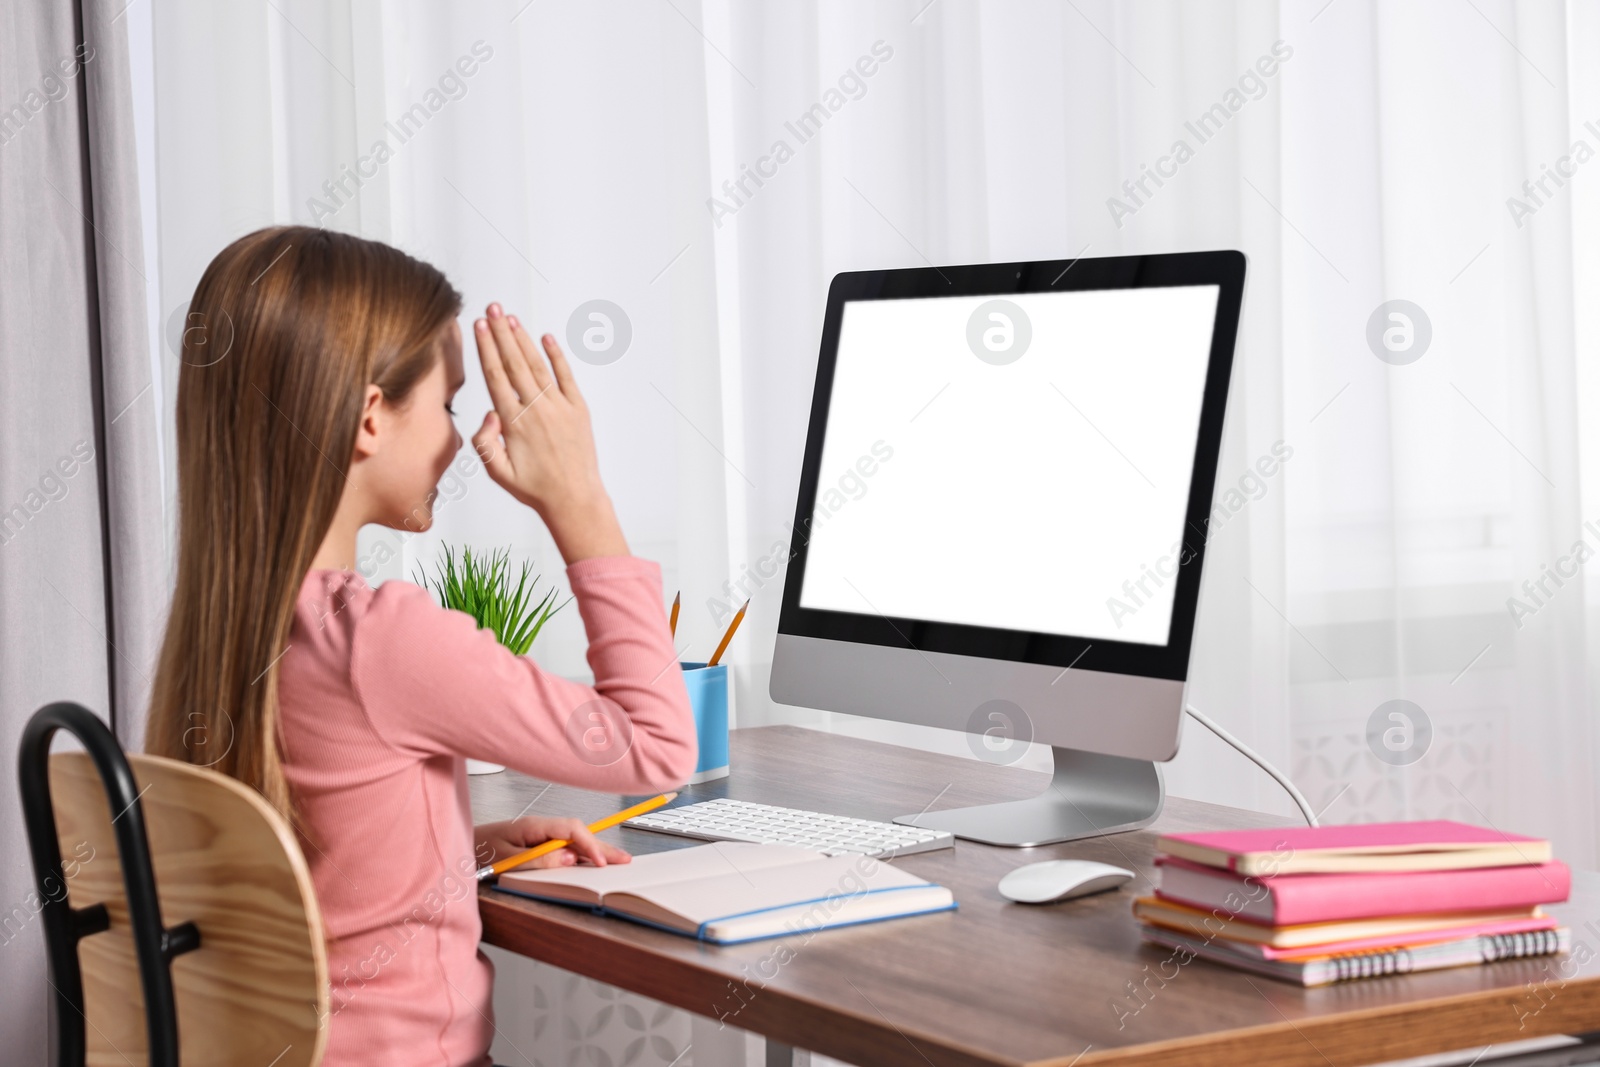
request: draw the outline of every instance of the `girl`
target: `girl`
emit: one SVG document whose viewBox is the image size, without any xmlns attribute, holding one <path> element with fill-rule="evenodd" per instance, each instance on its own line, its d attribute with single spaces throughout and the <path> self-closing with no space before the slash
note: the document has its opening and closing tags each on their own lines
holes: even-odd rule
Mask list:
<svg viewBox="0 0 1600 1067">
<path fill-rule="evenodd" d="M 518 322 L 492 303 L 473 332 L 493 406 L 472 441 L 491 479 L 540 515 L 556 541 L 589 638 L 593 688 L 558 679 L 504 649 L 465 614 L 443 610 L 418 586 L 393 580 L 373 591 L 355 570 L 357 531 L 368 522 L 410 531 L 429 528 L 437 483 L 462 444 L 449 403 L 464 380 L 458 294 L 439 271 L 389 246 L 315 228 L 264 229 L 234 242 L 209 264 L 190 306 L 177 399 L 179 512 L 177 586 L 153 689 L 148 751 L 216 768 L 253 786 L 294 823 L 310 866 L 325 924 L 332 990 L 326 1065 L 487 1065 L 492 1032 L 491 965 L 478 950 L 480 927 L 473 870 L 494 858 L 555 836 L 574 842 L 540 863 L 627 862 L 627 853 L 596 841 L 577 820 L 533 817 L 473 827 L 462 758 L 496 761 L 549 781 L 616 793 L 655 793 L 687 780 L 697 759 L 692 717 L 663 610 L 658 566 L 631 557 L 599 474 L 587 410 L 559 345 L 545 334 L 542 354 Z"/>
</svg>

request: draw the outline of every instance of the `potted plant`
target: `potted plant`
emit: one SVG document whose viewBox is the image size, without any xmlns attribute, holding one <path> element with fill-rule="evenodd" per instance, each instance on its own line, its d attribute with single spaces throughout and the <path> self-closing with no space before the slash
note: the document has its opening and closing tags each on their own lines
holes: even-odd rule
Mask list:
<svg viewBox="0 0 1600 1067">
<path fill-rule="evenodd" d="M 511 581 L 509 549 L 497 549 L 486 558 L 463 547 L 458 565 L 455 550 L 445 545 L 443 560 L 436 563 L 436 576 L 431 580 L 419 572 L 418 584 L 432 589 L 442 607 L 467 613 L 475 620 L 479 629 L 490 629 L 500 644 L 519 657 L 526 654 L 545 623 L 567 603 L 555 603 L 556 591 L 552 588 L 535 601 L 539 576 L 530 577 L 531 565 L 524 561 L 514 587 Z M 486 774 L 504 770 L 504 766 L 470 758 L 466 760 L 468 774 Z"/>
</svg>

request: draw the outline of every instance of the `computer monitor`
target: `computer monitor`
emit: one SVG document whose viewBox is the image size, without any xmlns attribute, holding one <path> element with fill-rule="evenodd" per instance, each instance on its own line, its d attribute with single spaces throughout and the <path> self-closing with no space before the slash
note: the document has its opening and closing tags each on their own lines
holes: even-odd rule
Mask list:
<svg viewBox="0 0 1600 1067">
<path fill-rule="evenodd" d="M 980 756 L 1009 763 L 1033 741 L 1052 746 L 1055 764 L 1051 787 L 1029 800 L 909 814 L 896 819 L 995 844 L 1025 846 L 1132 829 L 1152 822 L 1165 799 L 1157 762 L 1175 756 L 1245 272 L 1242 252 L 1219 251 L 842 273 L 830 285 L 769 692 L 781 703 L 969 732 Z"/>
</svg>

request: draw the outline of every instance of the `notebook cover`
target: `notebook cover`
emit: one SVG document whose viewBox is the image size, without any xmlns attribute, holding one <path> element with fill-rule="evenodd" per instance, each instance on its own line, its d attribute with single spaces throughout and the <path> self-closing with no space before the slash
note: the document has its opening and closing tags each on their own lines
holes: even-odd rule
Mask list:
<svg viewBox="0 0 1600 1067">
<path fill-rule="evenodd" d="M 1164 835 L 1158 839 L 1157 850 L 1171 852 L 1186 846 L 1225 856 L 1228 868 L 1238 870 L 1240 858 L 1258 856 L 1291 856 L 1322 852 L 1374 855 L 1394 853 L 1455 850 L 1523 843 L 1548 847 L 1546 840 L 1443 820 L 1312 827 L 1290 827 Z"/>
<path fill-rule="evenodd" d="M 1205 909 L 1218 909 L 1268 924 L 1286 925 L 1399 915 L 1507 909 L 1562 902 L 1569 898 L 1570 870 L 1559 861 L 1542 864 L 1444 871 L 1331 873 L 1245 876 L 1170 856 L 1160 856 L 1156 861 L 1162 872 L 1158 897 Z"/>
<path fill-rule="evenodd" d="M 1273 946 L 1297 955 L 1343 951 L 1349 947 L 1426 941 L 1442 932 L 1456 938 L 1478 933 L 1503 931 L 1487 928 L 1533 920 L 1555 924 L 1553 919 L 1542 914 L 1466 913 L 1435 915 L 1404 915 L 1289 926 L 1273 926 L 1225 916 L 1147 895 L 1133 901 L 1134 915 L 1141 921 L 1204 937 Z"/>
<path fill-rule="evenodd" d="M 1163 835 L 1158 842 L 1158 848 L 1168 841 L 1188 842 L 1232 854 L 1271 852 L 1287 848 L 1298 852 L 1330 849 L 1361 852 L 1424 850 L 1428 848 L 1496 845 L 1508 842 L 1535 842 L 1543 840 L 1446 820 L 1359 824 L 1313 827 L 1289 827 Z"/>
</svg>

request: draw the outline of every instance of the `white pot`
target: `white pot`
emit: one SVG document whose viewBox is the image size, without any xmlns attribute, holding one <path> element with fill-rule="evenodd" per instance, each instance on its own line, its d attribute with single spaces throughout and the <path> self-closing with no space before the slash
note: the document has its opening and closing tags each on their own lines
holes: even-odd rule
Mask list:
<svg viewBox="0 0 1600 1067">
<path fill-rule="evenodd" d="M 505 766 L 484 761 L 468 758 L 466 762 L 466 773 L 470 775 L 479 775 L 496 773 L 504 771 Z"/>
</svg>

